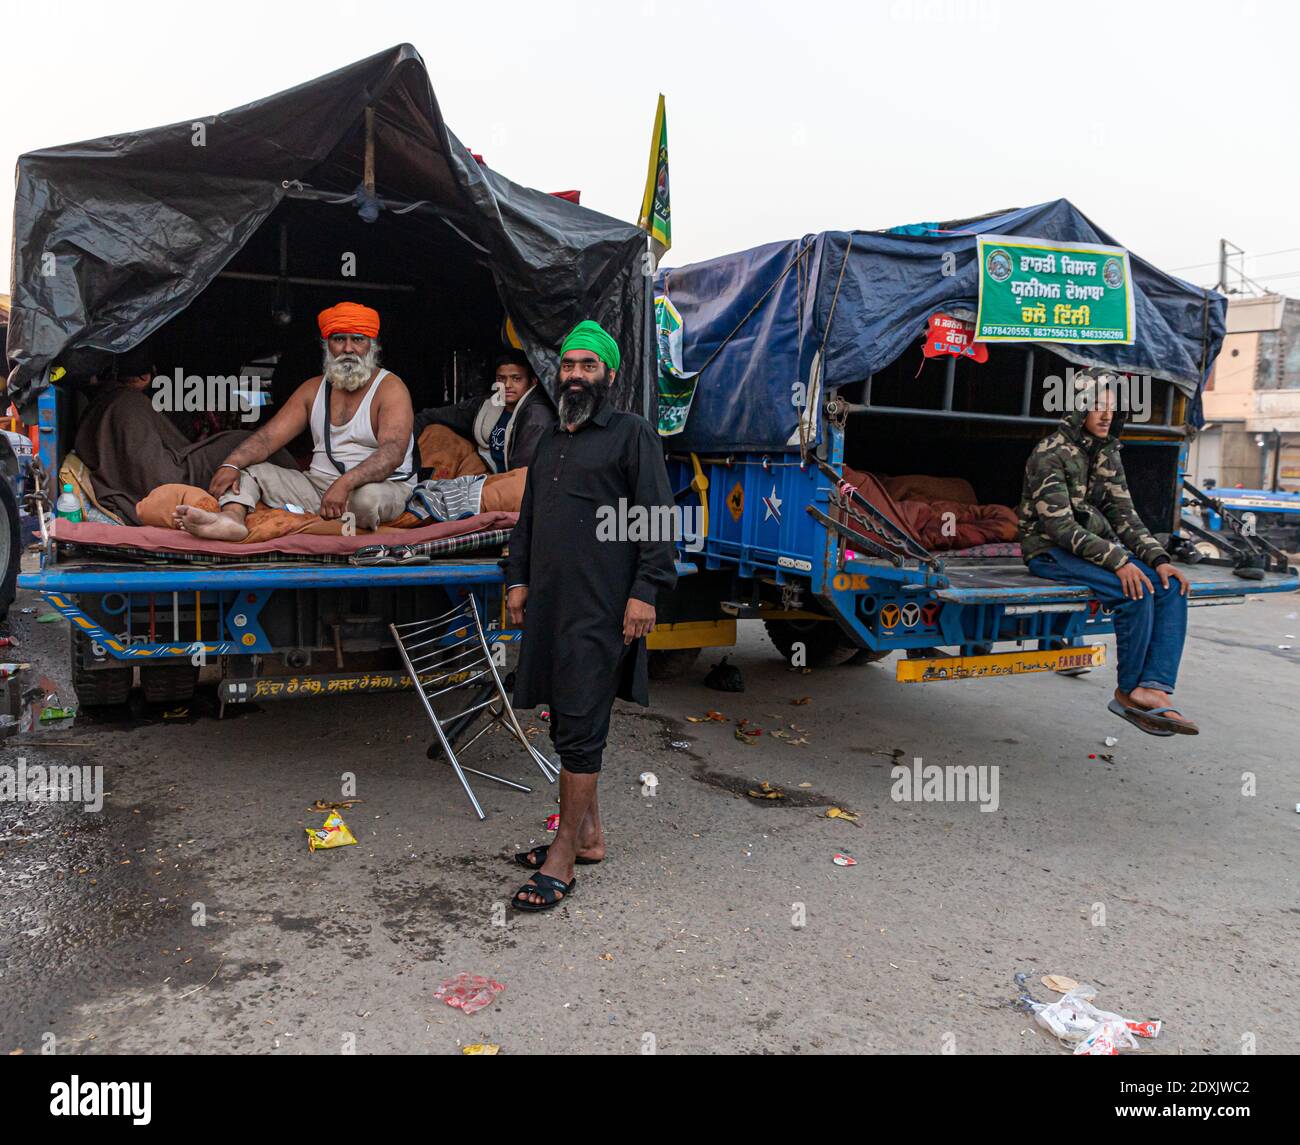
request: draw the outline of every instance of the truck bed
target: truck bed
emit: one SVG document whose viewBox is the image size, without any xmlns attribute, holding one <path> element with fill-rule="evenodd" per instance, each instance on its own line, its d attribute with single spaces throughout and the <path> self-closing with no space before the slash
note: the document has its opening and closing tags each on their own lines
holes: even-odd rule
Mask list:
<svg viewBox="0 0 1300 1145">
<path fill-rule="evenodd" d="M 230 589 L 285 589 L 412 585 L 499 584 L 504 578 L 497 556 L 436 561 L 421 565 L 395 566 L 360 566 L 293 563 L 205 566 L 192 564 L 126 563 L 72 560 L 19 576 L 20 587 L 46 592 L 77 593 L 137 592 L 148 593 Z"/>
<path fill-rule="evenodd" d="M 1072 586 L 1034 577 L 1019 560 L 949 566 L 945 571 L 950 586 L 934 592 L 937 599 L 962 604 L 1041 604 L 1075 601 L 1092 597 L 1086 585 Z M 1194 600 L 1228 599 L 1257 593 L 1295 591 L 1300 585 L 1300 579 L 1294 566 L 1284 573 L 1266 572 L 1263 580 L 1246 580 L 1234 575 L 1233 569 L 1205 564 L 1191 565 L 1178 564 L 1191 582 L 1190 596 Z"/>
</svg>

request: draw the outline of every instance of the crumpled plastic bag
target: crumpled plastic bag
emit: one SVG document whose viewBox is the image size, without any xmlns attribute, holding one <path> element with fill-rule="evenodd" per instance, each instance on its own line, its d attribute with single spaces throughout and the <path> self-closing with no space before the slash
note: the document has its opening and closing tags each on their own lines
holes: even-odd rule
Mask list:
<svg viewBox="0 0 1300 1145">
<path fill-rule="evenodd" d="M 729 656 L 725 656 L 710 669 L 704 680 L 705 686 L 718 691 L 741 693 L 745 691 L 744 679 L 740 669 L 728 663 Z"/>
<path fill-rule="evenodd" d="M 1099 1010 L 1090 1003 L 1097 995 L 1096 987 L 1081 984 L 1055 1002 L 1044 1004 L 1025 996 L 1022 1001 L 1033 1012 L 1037 1023 L 1062 1041 L 1075 1046 L 1073 1054 L 1088 1056 L 1114 1056 L 1122 1049 L 1138 1049 L 1137 1037 L 1152 1038 L 1158 1036 L 1162 1024 L 1158 1021 L 1133 1021 L 1111 1012 Z"/>
<path fill-rule="evenodd" d="M 460 1009 L 467 1014 L 471 1014 L 492 1004 L 498 995 L 506 989 L 504 985 L 482 976 L 462 973 L 443 981 L 433 995 L 449 1006 Z"/>
</svg>

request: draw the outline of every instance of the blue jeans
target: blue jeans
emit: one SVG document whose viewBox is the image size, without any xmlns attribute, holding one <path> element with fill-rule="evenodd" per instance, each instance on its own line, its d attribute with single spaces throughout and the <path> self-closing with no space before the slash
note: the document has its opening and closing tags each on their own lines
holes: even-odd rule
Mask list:
<svg viewBox="0 0 1300 1145">
<path fill-rule="evenodd" d="M 1119 687 L 1125 694 L 1140 686 L 1172 694 L 1175 685 L 1187 628 L 1187 598 L 1180 593 L 1181 583 L 1171 579 L 1168 588 L 1163 587 L 1156 572 L 1130 555 L 1130 562 L 1146 575 L 1154 587 L 1154 593 L 1145 593 L 1139 601 L 1125 597 L 1118 575 L 1054 546 L 1027 561 L 1028 570 L 1035 576 L 1067 584 L 1088 586 L 1106 608 L 1113 610 Z"/>
</svg>

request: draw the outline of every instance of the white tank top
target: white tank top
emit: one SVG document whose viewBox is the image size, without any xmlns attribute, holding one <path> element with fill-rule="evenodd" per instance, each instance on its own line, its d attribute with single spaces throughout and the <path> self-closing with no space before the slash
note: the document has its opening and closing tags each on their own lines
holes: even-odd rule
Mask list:
<svg viewBox="0 0 1300 1145">
<path fill-rule="evenodd" d="M 314 449 L 310 472 L 332 480 L 340 475 L 326 451 L 324 433 L 330 432 L 329 446 L 335 460 L 350 470 L 369 458 L 378 446 L 371 419 L 371 405 L 377 391 L 389 371 L 381 369 L 350 421 L 341 426 L 326 426 L 325 395 L 328 382 L 323 377 L 313 403 L 310 418 Z M 411 443 L 409 441 L 403 460 L 389 480 L 398 480 L 409 483 L 414 480 Z"/>
</svg>

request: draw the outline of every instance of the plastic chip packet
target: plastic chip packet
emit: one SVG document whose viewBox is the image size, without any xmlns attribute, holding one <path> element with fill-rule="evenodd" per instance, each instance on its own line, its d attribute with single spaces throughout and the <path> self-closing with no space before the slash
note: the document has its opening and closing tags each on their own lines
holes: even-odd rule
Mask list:
<svg viewBox="0 0 1300 1145">
<path fill-rule="evenodd" d="M 1152 1038 L 1158 1036 L 1162 1024 L 1158 1021 L 1132 1021 L 1112 1012 L 1099 1010 L 1090 1003 L 1098 991 L 1092 986 L 1081 984 L 1058 1000 L 1048 1004 L 1037 1003 L 1026 996 L 1024 1000 L 1038 1023 L 1062 1041 L 1074 1045 L 1074 1055 L 1109 1056 L 1118 1054 L 1119 1049 L 1138 1049 L 1135 1037 Z"/>
<path fill-rule="evenodd" d="M 460 1009 L 467 1014 L 471 1014 L 492 1004 L 498 995 L 506 989 L 504 985 L 482 976 L 463 973 L 444 981 L 434 993 L 434 997 L 441 1000 L 449 1006 Z"/>
<path fill-rule="evenodd" d="M 313 852 L 318 849 L 328 849 L 357 843 L 357 841 L 337 811 L 331 811 L 320 828 L 304 828 L 308 836 L 309 851 Z"/>
</svg>

